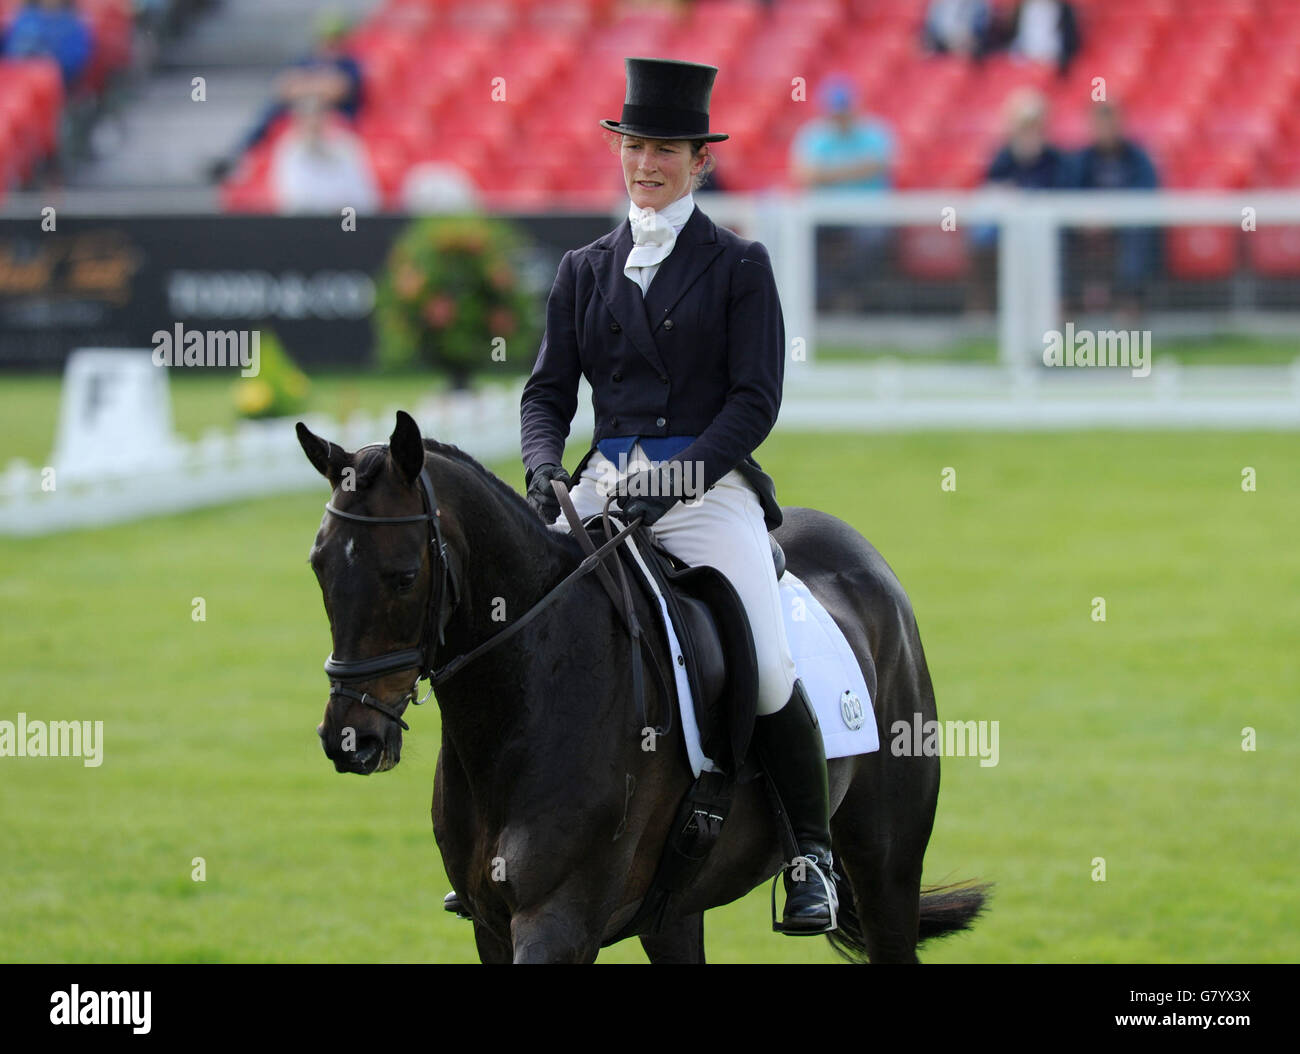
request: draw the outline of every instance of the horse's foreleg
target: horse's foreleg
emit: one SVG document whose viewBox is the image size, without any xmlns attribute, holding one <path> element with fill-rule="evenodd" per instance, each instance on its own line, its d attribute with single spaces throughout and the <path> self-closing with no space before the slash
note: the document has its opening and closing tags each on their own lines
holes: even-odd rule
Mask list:
<svg viewBox="0 0 1300 1054">
<path fill-rule="evenodd" d="M 511 933 L 513 948 L 513 962 L 517 964 L 540 963 L 565 963 L 588 964 L 595 961 L 599 948 L 599 936 L 576 908 L 570 909 L 561 905 L 549 904 L 535 909 L 517 913 L 511 920 Z"/>
<path fill-rule="evenodd" d="M 652 964 L 705 964 L 703 912 L 677 918 L 668 923 L 659 933 L 652 935 L 642 935 L 639 939 Z"/>
<path fill-rule="evenodd" d="M 509 964 L 512 960 L 512 949 L 509 943 L 501 939 L 487 927 L 475 920 L 473 924 L 476 946 L 481 964 Z"/>
</svg>

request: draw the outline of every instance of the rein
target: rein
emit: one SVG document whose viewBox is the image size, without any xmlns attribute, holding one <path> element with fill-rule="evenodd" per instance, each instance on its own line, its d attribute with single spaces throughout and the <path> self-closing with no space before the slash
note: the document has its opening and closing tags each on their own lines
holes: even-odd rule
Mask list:
<svg viewBox="0 0 1300 1054">
<path fill-rule="evenodd" d="M 644 657 L 648 656 L 662 698 L 668 702 L 665 725 L 653 729 L 656 736 L 667 736 L 671 730 L 673 710 L 665 676 L 654 651 L 644 634 L 635 610 L 627 573 L 622 561 L 615 559 L 613 563 L 620 579 L 617 587 L 604 562 L 597 566 L 598 577 L 631 639 L 631 667 L 633 694 L 639 728 L 645 730 L 648 726 L 644 686 Z M 612 494 L 606 499 L 601 515 L 606 544 L 597 550 L 579 517 L 564 482 L 552 479 L 551 485 L 573 535 L 590 558 L 599 557 L 613 540 L 609 507 L 615 500 Z M 640 524 L 639 518 L 632 526 Z"/>
<path fill-rule="evenodd" d="M 323 665 L 331 685 L 331 694 L 353 699 L 393 720 L 405 730 L 410 730 L 402 715 L 406 704 L 422 705 L 434 691 L 471 664 L 504 643 L 549 608 L 570 585 L 595 570 L 605 579 L 609 577 L 603 560 L 641 524 L 640 517 L 611 536 L 607 504 L 605 512 L 606 543 L 595 549 L 583 530 L 577 533 L 586 541 L 587 554 L 577 567 L 543 596 L 518 619 L 466 653 L 435 669 L 434 626 L 437 626 L 437 645 L 445 645 L 445 626 L 462 598 L 459 583 L 450 563 L 440 525 L 440 512 L 427 467 L 419 475 L 423 513 L 400 516 L 365 516 L 340 510 L 326 502 L 325 509 L 329 514 L 368 526 L 408 525 L 427 522 L 435 585 L 431 588 L 427 614 L 417 646 L 358 660 L 337 660 L 332 653 Z M 367 680 L 412 668 L 418 673 L 408 692 L 390 705 L 367 692 L 351 688 L 348 683 Z M 643 641 L 633 613 L 629 629 L 637 645 Z M 418 683 L 427 678 L 430 687 L 423 698 L 417 698 Z M 637 675 L 638 708 L 644 726 L 644 704 Z M 640 671 L 640 647 L 634 647 L 636 674 Z M 631 613 L 631 602 L 624 583 L 627 613 Z M 615 606 L 627 622 L 627 616 L 615 598 Z M 562 499 L 572 507 L 565 493 Z"/>
</svg>

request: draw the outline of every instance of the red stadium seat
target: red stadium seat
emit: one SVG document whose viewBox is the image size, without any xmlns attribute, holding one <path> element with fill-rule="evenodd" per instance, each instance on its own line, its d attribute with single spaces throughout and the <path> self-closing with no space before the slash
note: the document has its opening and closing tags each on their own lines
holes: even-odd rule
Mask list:
<svg viewBox="0 0 1300 1054">
<path fill-rule="evenodd" d="M 390 141 L 366 142 L 369 165 L 385 206 L 391 208 L 399 208 L 398 193 L 409 164 L 409 155 L 402 147 Z"/>
<path fill-rule="evenodd" d="M 0 66 L 0 131 L 6 144 L 5 150 L 7 162 L 6 183 L 24 183 L 29 179 L 42 155 L 40 132 L 33 113 L 31 87 L 20 74 Z"/>
<path fill-rule="evenodd" d="M 1173 227 L 1166 232 L 1168 265 L 1170 274 L 1176 278 L 1203 280 L 1228 278 L 1234 273 L 1236 265 L 1238 228 L 1234 227 L 1213 226 L 1209 227 Z"/>
<path fill-rule="evenodd" d="M 719 151 L 726 186 L 754 191 L 784 184 L 790 138 L 819 111 L 816 88 L 830 72 L 848 74 L 857 84 L 861 108 L 892 122 L 900 145 L 899 185 L 913 187 L 976 186 L 1001 134 L 1002 104 L 1017 87 L 1036 86 L 1052 100 L 1052 134 L 1067 148 L 1085 141 L 1093 77 L 1105 76 L 1108 96 L 1123 104 L 1130 135 L 1152 152 L 1167 186 L 1227 187 L 1300 185 L 1290 170 L 1300 151 L 1300 0 L 1076 0 L 1084 46 L 1068 75 L 996 54 L 979 65 L 925 54 L 918 36 L 929 0 L 701 0 L 689 5 L 628 5 L 619 0 L 387 0 L 350 38 L 365 70 L 368 93 L 364 122 L 393 183 L 396 167 L 427 157 L 455 161 L 491 185 L 493 194 L 544 203 L 544 195 L 595 196 L 589 179 L 551 161 L 518 161 L 548 150 L 595 165 L 593 150 L 604 147 L 596 120 L 618 115 L 626 55 L 655 54 L 714 63 L 723 69 L 713 97 L 714 124 L 734 135 Z M 1218 233 L 1169 232 L 1176 265 L 1195 277 L 1235 266 L 1235 252 Z M 5 156 L 31 166 L 31 149 L 48 149 L 51 103 L 42 97 L 39 119 L 10 120 Z M 81 0 L 81 6 L 104 25 L 123 26 L 129 0 Z M 929 255 L 927 241 L 918 235 L 903 239 L 910 267 L 958 268 L 959 264 Z M 790 100 L 793 72 L 806 79 L 808 101 Z M 506 77 L 507 101 L 491 102 L 491 77 Z"/>
<path fill-rule="evenodd" d="M 1250 266 L 1258 274 L 1269 277 L 1295 278 L 1300 276 L 1300 226 L 1263 226 L 1245 235 Z"/>
<path fill-rule="evenodd" d="M 905 227 L 899 234 L 899 255 L 902 271 L 910 277 L 933 281 L 958 279 L 965 275 L 968 265 L 967 240 L 962 231 L 944 231 L 934 224 L 922 227 Z"/>
<path fill-rule="evenodd" d="M 14 116 L 0 108 L 0 198 L 12 186 L 19 182 L 19 148 L 17 143 L 18 135 L 13 124 Z"/>
<path fill-rule="evenodd" d="M 38 138 L 42 157 L 52 154 L 57 146 L 58 131 L 64 98 L 62 77 L 57 62 L 48 58 L 32 58 L 20 60 L 6 60 L 0 67 L 0 92 L 7 94 L 21 92 L 33 132 Z"/>
</svg>

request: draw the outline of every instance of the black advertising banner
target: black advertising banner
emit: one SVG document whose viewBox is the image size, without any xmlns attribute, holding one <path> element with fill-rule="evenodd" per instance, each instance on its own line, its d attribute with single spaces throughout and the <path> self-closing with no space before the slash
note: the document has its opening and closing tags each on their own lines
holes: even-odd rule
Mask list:
<svg viewBox="0 0 1300 1054">
<path fill-rule="evenodd" d="M 355 230 L 344 230 L 341 218 L 241 216 L 60 217 L 54 231 L 43 231 L 40 220 L 0 220 L 0 368 L 59 369 L 69 352 L 79 347 L 152 347 L 152 334 L 181 324 L 198 329 L 266 329 L 274 331 L 297 362 L 306 367 L 368 365 L 372 352 L 371 316 L 376 287 L 391 245 L 411 221 L 409 217 L 357 217 Z M 519 264 L 527 282 L 544 299 L 564 252 L 591 242 L 614 226 L 608 215 L 507 216 L 533 244 Z"/>
</svg>

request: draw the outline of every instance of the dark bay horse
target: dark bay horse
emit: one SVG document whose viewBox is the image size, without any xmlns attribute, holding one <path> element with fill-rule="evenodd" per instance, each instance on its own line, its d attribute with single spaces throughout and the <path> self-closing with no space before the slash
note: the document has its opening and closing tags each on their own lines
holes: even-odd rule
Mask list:
<svg viewBox="0 0 1300 1054">
<path fill-rule="evenodd" d="M 337 771 L 369 774 L 399 763 L 406 708 L 421 673 L 487 648 L 436 681 L 443 730 L 432 805 L 433 829 L 449 876 L 470 914 L 482 962 L 593 962 L 601 945 L 632 917 L 650 882 L 679 802 L 693 781 L 678 722 L 648 750 L 632 701 L 628 635 L 595 576 L 578 577 L 552 596 L 550 592 L 580 565 L 583 553 L 570 535 L 545 528 L 519 494 L 457 448 L 424 439 L 411 417 L 400 412 L 389 443 L 349 452 L 297 425 L 303 451 L 334 489 L 310 555 L 332 629 L 331 693 L 318 734 Z M 919 941 L 969 927 L 986 902 L 987 886 L 966 884 L 922 890 L 922 864 L 937 805 L 939 757 L 894 755 L 888 747 L 893 722 L 936 719 L 935 701 L 915 619 L 905 592 L 880 554 L 847 524 L 819 511 L 788 507 L 778 535 L 790 569 L 809 586 L 848 637 L 870 690 L 882 748 L 878 752 L 829 762 L 833 844 L 841 904 L 839 929 L 828 937 L 853 962 L 914 962 Z M 703 962 L 703 911 L 736 900 L 779 871 L 783 861 L 771 807 L 758 782 L 739 786 L 723 835 L 667 928 L 639 936 L 651 962 Z M 639 617 L 662 655 L 667 646 L 658 615 L 637 591 Z M 675 703 L 648 684 L 646 704 L 653 724 Z M 485 644 L 549 596 L 549 602 L 499 646 Z"/>
</svg>

